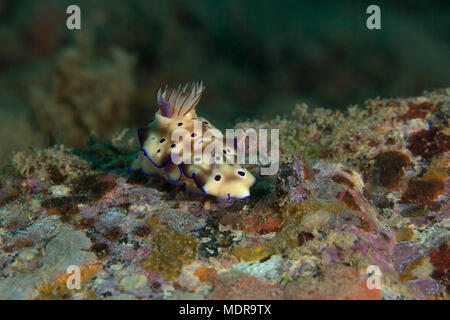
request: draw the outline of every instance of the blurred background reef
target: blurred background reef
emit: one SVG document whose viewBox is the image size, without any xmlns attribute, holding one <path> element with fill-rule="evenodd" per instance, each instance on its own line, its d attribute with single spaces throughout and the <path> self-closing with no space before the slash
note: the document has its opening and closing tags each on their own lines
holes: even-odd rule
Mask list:
<svg viewBox="0 0 450 320">
<path fill-rule="evenodd" d="M 290 113 L 297 103 L 306 102 L 309 106 L 344 110 L 349 105 L 363 105 L 368 98 L 420 95 L 423 90 L 447 86 L 450 82 L 449 49 L 450 30 L 448 12 L 448 1 L 379 3 L 382 13 L 382 30 L 371 31 L 366 28 L 368 2 L 327 1 L 313 2 L 287 1 L 159 1 L 137 0 L 124 1 L 22 0 L 0 0 L 0 166 L 6 164 L 14 152 L 32 147 L 40 148 L 60 143 L 84 148 L 89 132 L 94 131 L 104 140 L 124 128 L 144 126 L 154 118 L 156 90 L 162 85 L 202 79 L 208 87 L 198 112 L 221 129 L 233 127 L 237 120 L 256 119 L 266 120 Z M 81 7 L 82 31 L 69 31 L 66 27 L 66 7 L 76 3 Z"/>
</svg>

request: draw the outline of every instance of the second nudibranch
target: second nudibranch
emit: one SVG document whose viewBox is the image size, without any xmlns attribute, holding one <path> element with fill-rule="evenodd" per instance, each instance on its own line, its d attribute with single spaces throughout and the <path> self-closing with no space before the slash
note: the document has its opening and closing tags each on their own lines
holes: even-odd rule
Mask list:
<svg viewBox="0 0 450 320">
<path fill-rule="evenodd" d="M 209 129 L 217 129 L 207 120 L 196 116 L 196 107 L 200 100 L 205 88 L 202 82 L 199 82 L 176 88 L 170 88 L 166 86 L 164 90 L 159 90 L 157 96 L 157 103 L 159 108 L 155 115 L 155 119 L 145 128 L 138 129 L 138 136 L 142 151 L 132 165 L 132 170 L 141 170 L 144 174 L 161 176 L 171 183 L 178 185 L 184 185 L 188 191 L 198 193 L 211 195 L 223 200 L 238 199 L 243 199 L 250 196 L 250 188 L 256 181 L 255 177 L 247 170 L 241 166 L 227 163 L 236 163 L 236 148 L 225 145 L 223 151 L 220 156 L 212 153 L 202 157 L 199 163 L 193 159 L 187 163 L 175 164 L 172 160 L 172 151 L 182 147 L 177 144 L 189 143 L 193 151 L 196 145 L 201 147 L 202 155 L 204 149 L 215 143 L 214 139 L 197 135 L 194 131 L 194 121 L 200 121 L 203 133 Z M 190 141 L 171 141 L 172 132 L 180 127 L 190 132 Z M 223 164 L 216 163 L 215 158 L 223 156 Z"/>
</svg>

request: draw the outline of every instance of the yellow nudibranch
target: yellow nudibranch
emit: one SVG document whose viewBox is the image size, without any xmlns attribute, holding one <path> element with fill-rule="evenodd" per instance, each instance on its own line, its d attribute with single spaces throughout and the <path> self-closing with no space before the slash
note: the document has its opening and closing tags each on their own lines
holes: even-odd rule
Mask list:
<svg viewBox="0 0 450 320">
<path fill-rule="evenodd" d="M 140 170 L 147 175 L 157 175 L 163 177 L 169 182 L 176 185 L 184 185 L 187 191 L 215 196 L 220 200 L 243 199 L 250 196 L 250 188 L 256 181 L 255 177 L 246 169 L 236 164 L 236 144 L 232 147 L 228 145 L 224 146 L 224 141 L 197 132 L 196 128 L 201 127 L 201 132 L 212 130 L 218 130 L 205 119 L 197 117 L 195 108 L 199 102 L 205 88 L 202 82 L 192 83 L 183 87 L 159 89 L 157 97 L 158 110 L 155 114 L 155 118 L 147 127 L 138 129 L 138 135 L 142 151 L 132 165 L 132 170 Z M 172 154 L 177 152 L 182 158 L 184 148 L 188 148 L 194 156 L 188 161 L 173 161 Z M 172 134 L 178 129 L 183 129 L 190 134 L 185 135 L 181 141 L 171 141 Z M 216 151 L 218 142 L 223 149 L 219 156 Z M 199 157 L 195 150 L 201 150 L 201 156 Z"/>
</svg>

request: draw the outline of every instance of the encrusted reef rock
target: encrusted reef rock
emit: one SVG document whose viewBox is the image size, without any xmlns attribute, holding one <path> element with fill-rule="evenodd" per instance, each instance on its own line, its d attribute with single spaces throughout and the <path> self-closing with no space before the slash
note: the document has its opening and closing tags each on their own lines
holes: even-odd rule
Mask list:
<svg viewBox="0 0 450 320">
<path fill-rule="evenodd" d="M 82 147 L 92 129 L 102 136 L 107 137 L 119 129 L 121 121 L 126 121 L 129 117 L 129 103 L 135 87 L 133 76 L 133 67 L 135 63 L 135 58 L 121 49 L 113 47 L 110 51 L 110 58 L 106 60 L 94 59 L 87 51 L 79 47 L 71 47 L 66 49 L 61 53 L 56 67 L 51 78 L 51 86 L 44 84 L 36 84 L 30 87 L 32 105 L 37 122 L 42 133 L 47 137 L 50 142 L 62 142 L 72 146 Z"/>
<path fill-rule="evenodd" d="M 139 150 L 133 130 L 125 130 L 108 142 L 91 135 L 88 141 L 89 148 L 83 150 L 62 146 L 16 153 L 10 164 L 3 169 L 0 185 L 0 299 L 33 299 L 448 299 L 450 287 L 449 274 L 449 180 L 448 175 L 450 136 L 449 126 L 450 88 L 426 93 L 422 97 L 368 100 L 364 108 L 351 107 L 345 113 L 298 105 L 290 118 L 278 118 L 270 122 L 250 121 L 237 124 L 241 128 L 280 128 L 280 169 L 274 177 L 261 177 L 247 200 L 217 203 L 212 198 L 190 195 L 160 179 L 128 172 L 128 167 Z M 69 289 L 66 284 L 70 276 L 65 270 L 71 265 L 80 266 L 81 290 Z"/>
</svg>

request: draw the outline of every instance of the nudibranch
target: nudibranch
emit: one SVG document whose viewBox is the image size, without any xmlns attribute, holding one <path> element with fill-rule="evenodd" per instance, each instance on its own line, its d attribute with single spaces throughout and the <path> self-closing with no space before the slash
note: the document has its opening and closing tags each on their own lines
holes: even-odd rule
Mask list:
<svg viewBox="0 0 450 320">
<path fill-rule="evenodd" d="M 196 116 L 196 107 L 200 100 L 205 88 L 201 81 L 176 88 L 170 88 L 166 86 L 163 90 L 159 89 L 157 96 L 157 104 L 159 108 L 155 114 L 155 118 L 147 127 L 138 129 L 138 136 L 141 147 L 141 151 L 132 164 L 132 170 L 141 170 L 144 175 L 158 175 L 175 185 L 184 185 L 187 191 L 194 193 L 213 195 L 219 200 L 243 199 L 250 196 L 250 188 L 256 181 L 255 177 L 247 170 L 241 166 L 236 164 L 237 150 L 236 144 L 231 145 L 202 133 L 211 130 L 218 130 L 207 120 Z M 174 130 L 185 129 L 182 141 L 172 141 Z M 182 162 L 183 150 L 191 150 L 192 157 L 186 156 Z M 217 143 L 220 143 L 221 150 L 220 155 L 217 151 Z M 178 156 L 178 161 L 174 159 L 174 154 Z M 202 129 L 198 132 L 199 125 Z"/>
</svg>

